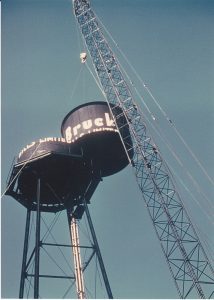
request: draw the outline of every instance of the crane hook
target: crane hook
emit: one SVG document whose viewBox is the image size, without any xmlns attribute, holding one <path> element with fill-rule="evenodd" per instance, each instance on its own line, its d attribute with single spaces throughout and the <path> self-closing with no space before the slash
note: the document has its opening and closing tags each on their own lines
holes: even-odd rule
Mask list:
<svg viewBox="0 0 214 300">
<path fill-rule="evenodd" d="M 85 63 L 86 61 L 87 56 L 86 52 L 84 52 L 80 53 L 80 55 L 81 63 Z"/>
</svg>

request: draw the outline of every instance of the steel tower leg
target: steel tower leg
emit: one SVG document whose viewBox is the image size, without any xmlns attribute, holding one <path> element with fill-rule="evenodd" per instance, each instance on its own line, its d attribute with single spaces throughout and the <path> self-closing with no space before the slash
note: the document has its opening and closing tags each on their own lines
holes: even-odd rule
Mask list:
<svg viewBox="0 0 214 300">
<path fill-rule="evenodd" d="M 34 284 L 34 298 L 37 299 L 39 298 L 39 265 L 40 247 L 40 224 L 41 219 L 40 204 L 40 187 L 41 181 L 40 183 L 40 178 L 38 178 L 37 185 L 37 208 L 36 227 L 36 231 L 35 256 L 35 265 Z"/>
<path fill-rule="evenodd" d="M 75 270 L 76 286 L 77 291 L 78 299 L 85 299 L 84 283 L 83 276 L 83 270 L 81 261 L 80 248 L 79 237 L 78 230 L 78 226 L 76 220 L 76 219 L 67 209 L 67 213 L 69 226 L 70 231 L 72 248 L 74 261 Z"/>
<path fill-rule="evenodd" d="M 101 254 L 98 242 L 96 236 L 94 228 L 90 214 L 87 203 L 86 202 L 85 198 L 83 198 L 83 201 L 88 222 L 92 237 L 95 248 L 95 249 L 98 259 L 101 271 L 103 278 L 103 280 L 105 284 L 106 289 L 109 299 L 113 299 L 113 296 L 108 279 L 104 264 Z"/>
<path fill-rule="evenodd" d="M 24 294 L 24 286 L 26 275 L 26 264 L 27 258 L 28 246 L 29 234 L 30 222 L 31 210 L 28 209 L 27 212 L 26 220 L 25 235 L 24 241 L 23 256 L 22 265 L 21 274 L 20 287 L 19 294 L 19 298 L 23 298 Z"/>
</svg>

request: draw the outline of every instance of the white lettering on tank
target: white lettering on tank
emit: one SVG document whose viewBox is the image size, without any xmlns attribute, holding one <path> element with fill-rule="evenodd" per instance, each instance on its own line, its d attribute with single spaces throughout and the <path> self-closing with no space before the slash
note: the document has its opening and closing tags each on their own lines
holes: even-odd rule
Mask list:
<svg viewBox="0 0 214 300">
<path fill-rule="evenodd" d="M 55 140 L 51 137 L 50 137 L 45 140 L 47 141 L 53 141 Z"/>
<path fill-rule="evenodd" d="M 26 147 L 22 149 L 18 156 L 20 159 L 20 157 L 24 152 L 36 144 L 34 143 L 36 142 L 32 142 L 32 143 L 26 146 Z"/>
<path fill-rule="evenodd" d="M 46 139 L 39 139 L 39 143 L 42 143 L 46 141 Z"/>
<path fill-rule="evenodd" d="M 83 121 L 82 123 L 83 129 L 90 129 L 92 126 L 92 120 L 90 119 L 86 121 Z"/>
<path fill-rule="evenodd" d="M 64 133 L 65 135 L 65 139 L 67 143 L 71 143 L 73 142 L 84 135 L 88 133 L 89 135 L 91 132 L 108 131 L 113 131 L 118 132 L 118 131 L 115 127 L 115 123 L 113 119 L 111 118 L 111 114 L 109 113 L 104 113 L 104 118 L 102 117 L 98 117 L 94 119 L 89 119 L 81 122 L 73 127 L 69 126 L 65 129 Z M 94 127 L 99 127 L 97 128 L 92 128 Z M 113 127 L 115 128 L 113 130 L 112 126 Z"/>
<path fill-rule="evenodd" d="M 35 141 L 23 148 L 18 155 L 18 158 L 20 158 L 24 152 L 33 146 L 37 144 L 39 144 L 47 142 L 53 142 L 57 141 L 66 143 L 68 142 L 64 139 L 66 138 L 47 137 L 49 138 L 38 139 L 40 140 L 37 142 L 35 142 Z M 36 153 L 42 153 L 40 152 L 44 150 L 37 150 Z M 74 142 L 73 140 L 69 142 Z"/>
<path fill-rule="evenodd" d="M 67 142 L 70 143 L 71 143 L 72 135 L 71 128 L 72 127 L 68 126 L 65 131 L 65 137 Z"/>
<path fill-rule="evenodd" d="M 94 120 L 94 124 L 99 127 L 102 126 L 104 126 L 103 119 L 104 118 L 97 118 Z"/>
<path fill-rule="evenodd" d="M 73 129 L 73 134 L 76 136 L 78 133 L 78 129 L 82 128 L 81 127 L 81 124 L 77 124 Z"/>
<path fill-rule="evenodd" d="M 106 125 L 109 126 L 115 126 L 114 120 L 110 119 L 109 113 L 105 113 Z"/>
</svg>

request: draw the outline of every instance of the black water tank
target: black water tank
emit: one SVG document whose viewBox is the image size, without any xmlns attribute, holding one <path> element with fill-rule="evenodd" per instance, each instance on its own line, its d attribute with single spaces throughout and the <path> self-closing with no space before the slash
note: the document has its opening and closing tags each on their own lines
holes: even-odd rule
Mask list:
<svg viewBox="0 0 214 300">
<path fill-rule="evenodd" d="M 91 181 L 91 174 L 90 163 L 85 161 L 83 158 L 79 148 L 77 148 L 75 144 L 70 144 L 61 138 L 44 138 L 32 143 L 28 145 L 20 152 L 16 163 L 14 169 L 19 174 L 18 179 L 19 196 L 22 204 L 32 209 L 36 209 L 37 193 L 37 182 L 39 177 L 41 181 L 41 189 L 40 194 L 41 211 L 57 211 L 62 210 L 69 206 L 73 206 L 77 204 L 82 193 Z"/>
<path fill-rule="evenodd" d="M 108 176 L 118 172 L 128 165 L 128 160 L 126 152 L 122 143 L 116 126 L 114 122 L 113 117 L 107 103 L 99 101 L 101 102 L 90 102 L 77 107 L 67 114 L 62 123 L 61 130 L 62 135 L 68 143 L 79 145 L 83 151 L 84 157 L 91 160 L 96 169 L 101 171 L 101 176 Z M 125 144 L 126 148 L 130 148 L 132 144 L 131 139 L 129 136 L 129 129 L 125 118 L 120 108 L 115 108 L 120 116 L 117 121 L 118 126 L 123 125 L 124 130 L 127 137 Z"/>
</svg>

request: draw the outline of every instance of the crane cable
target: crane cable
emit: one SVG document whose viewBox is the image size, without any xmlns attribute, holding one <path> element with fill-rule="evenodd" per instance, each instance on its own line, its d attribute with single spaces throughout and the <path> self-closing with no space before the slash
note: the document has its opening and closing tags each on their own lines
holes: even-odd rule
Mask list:
<svg viewBox="0 0 214 300">
<path fill-rule="evenodd" d="M 150 90 L 143 81 L 140 77 L 139 75 L 131 64 L 126 56 L 119 47 L 109 32 L 97 16 L 96 16 L 99 20 L 102 25 L 122 55 L 139 80 L 143 85 L 146 90 L 160 110 L 167 120 L 173 127 L 176 133 L 179 137 L 182 142 L 188 150 L 196 162 L 198 161 L 198 164 L 204 173 L 206 173 L 205 169 L 194 153 L 179 132 L 175 125 L 167 115 L 155 98 Z M 156 118 L 152 113 L 146 104 L 142 96 L 137 89 L 127 73 L 121 64 L 119 63 L 120 66 L 129 81 L 133 87 L 134 87 L 135 91 L 140 98 L 151 117 L 153 121 L 156 121 Z M 186 168 L 185 167 L 188 177 L 190 178 L 194 185 L 196 185 L 198 190 L 201 190 L 199 185 L 192 175 L 190 174 Z M 184 166 L 180 159 L 178 160 L 178 155 L 176 155 L 177 157 L 176 159 L 179 163 L 184 169 Z M 214 183 L 208 173 L 207 174 L 208 178 L 214 185 Z M 201 192 L 204 196 L 210 203 L 210 200 L 205 196 L 204 192 Z M 175 157 L 175 150 L 173 156 Z"/>
<path fill-rule="evenodd" d="M 207 249 L 209 251 L 211 260 L 214 262 L 214 251 L 210 249 L 212 249 L 211 242 L 213 245 L 213 243 L 208 237 L 201 229 L 199 231 L 199 227 L 196 224 L 196 222 L 194 222 L 194 225 L 199 235 L 201 240 L 203 240 L 204 244 L 204 245 Z M 169 163 L 167 163 L 168 165 L 175 175 L 175 176 L 174 177 L 171 171 L 170 172 L 174 179 L 175 181 L 175 177 L 176 175 L 176 177 L 189 194 L 190 196 L 197 204 L 202 210 L 204 210 L 200 203 L 195 197 L 185 184 L 183 180 L 176 173 L 172 167 Z M 204 212 L 211 223 L 214 226 L 213 215 L 210 216 L 205 210 Z M 195 221 L 195 217 L 191 214 L 191 218 L 192 220 L 194 219 Z M 188 209 L 188 213 L 192 210 Z"/>
<path fill-rule="evenodd" d="M 110 33 L 98 17 L 96 14 L 96 17 L 99 21 L 103 27 L 106 32 L 109 36 L 115 45 L 116 47 L 123 57 L 138 79 L 145 89 L 157 106 L 163 115 L 174 130 L 176 134 L 182 142 L 191 155 L 203 172 L 209 181 L 214 185 L 214 181 L 210 176 L 200 161 L 187 143 L 182 136 L 175 125 L 175 123 L 170 119 L 165 111 L 161 106 L 157 100 L 154 96 L 151 91 L 142 79 L 133 66 L 132 66 L 127 57 L 119 47 L 118 45 Z"/>
<path fill-rule="evenodd" d="M 171 153 L 175 158 L 179 164 L 185 171 L 187 175 L 190 179 L 192 181 L 193 185 L 195 185 L 199 193 L 208 201 L 211 206 L 213 205 L 210 200 L 203 191 L 198 183 L 191 174 L 188 170 L 184 165 L 183 163 L 176 152 L 173 148 L 173 147 L 169 142 L 166 136 L 163 132 L 163 130 L 161 131 L 159 130 L 160 126 L 156 126 L 156 124 L 158 122 L 156 118 L 151 112 L 148 108 L 148 106 L 146 105 L 143 97 L 139 92 L 132 81 L 131 80 L 126 71 L 121 64 L 119 64 L 121 68 L 125 74 L 127 78 L 131 84 L 134 88 L 136 92 L 145 106 L 147 110 L 152 118 L 153 121 L 155 121 L 157 122 L 155 123 L 151 123 L 148 118 L 147 119 L 144 113 L 144 117 L 153 129 L 163 141 L 167 146 Z M 164 139 L 163 137 L 164 135 Z"/>
<path fill-rule="evenodd" d="M 212 205 L 212 204 L 209 199 L 206 195 L 202 190 L 197 182 L 185 167 L 178 155 L 173 148 L 173 147 L 168 141 L 166 137 L 163 133 L 162 131 L 160 134 L 160 130 L 155 127 L 145 115 L 144 116 L 144 117 L 153 129 L 162 140 L 167 147 L 178 163 L 185 171 L 187 175 L 195 186 L 201 195 L 207 200 L 210 205 Z M 93 77 L 97 85 L 101 91 L 104 96 L 105 96 L 105 94 L 103 90 L 95 76 L 86 61 L 86 66 L 90 73 Z M 207 208 L 207 211 L 199 204 L 195 197 L 194 198 L 196 202 L 204 212 L 206 215 L 211 214 L 210 210 L 211 209 Z M 210 215 L 209 218 L 210 220 Z"/>
<path fill-rule="evenodd" d="M 159 126 L 155 126 L 158 121 L 157 121 L 156 117 L 152 114 L 147 105 L 146 105 L 143 97 L 139 92 L 132 81 L 131 82 L 130 78 L 125 70 L 121 64 L 119 64 L 121 68 L 127 77 L 129 81 L 134 88 L 136 92 L 145 106 L 147 110 L 152 118 L 153 121 L 156 121 L 155 125 L 151 125 L 153 124 L 147 119 L 147 121 L 152 127 L 156 132 L 160 130 L 157 129 L 161 127 Z M 196 180 L 193 177 L 184 166 L 184 165 L 178 155 L 175 151 L 174 149 L 173 151 L 173 147 L 168 141 L 168 148 L 173 155 L 176 159 L 181 167 L 185 169 L 188 176 L 190 178 L 194 185 L 196 185 L 200 190 L 200 187 Z M 165 142 L 164 140 L 161 136 L 161 133 L 159 131 L 159 138 L 160 136 L 165 143 L 167 140 L 167 138 L 163 133 L 163 131 L 161 131 L 162 133 L 165 137 Z M 209 201 L 207 202 L 211 201 L 206 197 L 204 193 L 203 193 L 206 198 Z M 145 118 L 145 115 L 144 116 Z"/>
<path fill-rule="evenodd" d="M 209 242 L 209 238 L 206 232 L 205 232 L 198 228 L 199 227 L 195 224 L 197 231 L 198 229 L 199 234 L 202 239 L 203 240 L 204 240 L 205 245 L 210 255 L 210 257 L 212 261 L 212 262 L 214 266 L 214 241 L 212 241 L 213 246 L 212 248 Z"/>
<path fill-rule="evenodd" d="M 168 118 L 167 120 L 173 125 L 177 133 L 177 135 L 179 135 L 181 140 L 183 140 L 183 143 L 186 143 L 186 147 L 189 147 L 189 151 L 191 152 L 192 151 L 181 135 L 175 126 L 172 122 L 168 117 L 165 112 L 158 103 L 156 99 L 154 97 L 151 92 L 142 80 L 139 75 L 130 63 L 125 55 L 119 48 L 117 44 L 111 35 L 105 27 L 100 20 L 99 20 L 102 25 L 117 47 L 118 49 L 124 57 L 129 65 L 138 77 L 138 78 L 143 84 L 147 91 L 156 103 L 164 115 L 164 116 Z M 198 183 L 190 173 L 184 166 L 184 164 L 183 164 L 174 150 L 171 150 L 169 146 L 167 146 L 170 151 L 176 159 L 181 167 L 185 169 L 187 175 L 195 186 L 196 186 L 198 191 L 207 199 L 207 201 L 211 203 L 207 196 L 205 194 L 200 187 Z M 154 116 L 145 102 L 142 95 L 141 96 L 139 92 L 123 67 L 119 62 L 120 66 L 126 76 L 140 98 L 153 121 L 157 121 L 155 116 Z M 101 91 L 105 98 L 105 94 L 103 90 L 98 81 L 86 62 L 86 65 L 88 69 L 95 81 L 97 85 Z M 154 128 L 151 124 L 151 123 L 147 118 L 147 120 L 153 128 L 154 130 Z M 157 134 L 162 138 L 160 134 L 161 133 Z M 192 152 L 193 157 L 195 153 Z M 197 159 L 197 157 L 194 158 Z M 97 16 L 96 17 L 99 19 Z"/>
<path fill-rule="evenodd" d="M 182 142 L 203 171 L 205 174 L 206 171 L 191 149 L 185 141 L 171 120 L 162 108 L 153 95 L 150 90 L 142 80 L 139 75 L 130 63 L 125 55 L 120 49 L 108 31 L 105 27 L 100 20 L 99 20 L 102 25 L 105 29 L 109 36 L 110 36 L 114 43 L 129 65 L 143 85 L 146 90 L 164 116 L 174 129 Z M 211 206 L 211 202 L 202 190 L 197 182 L 194 178 L 184 166 L 176 152 L 173 149 L 172 145 L 166 141 L 167 139 L 165 135 L 165 142 L 163 137 L 159 131 L 148 119 L 145 115 L 144 116 L 152 127 L 157 133 L 160 138 L 162 139 L 169 150 L 179 164 L 185 171 L 187 175 L 196 187 L 199 192 L 209 203 Z M 212 215 L 209 208 L 207 211 L 201 205 L 196 198 L 187 187 L 177 174 L 178 173 L 174 172 L 179 180 L 191 197 L 202 210 L 203 212 L 208 218 L 212 223 Z M 147 110 L 153 121 L 157 121 L 155 117 L 152 113 L 142 97 L 136 88 L 134 84 L 130 79 L 127 73 L 119 62 L 120 67 L 123 71 L 131 84 L 134 88 L 136 93 L 137 93 Z M 94 79 L 103 96 L 106 98 L 106 96 L 99 82 L 86 61 L 85 64 L 87 68 L 91 75 Z M 207 172 L 206 176 L 212 183 L 212 180 Z"/>
<path fill-rule="evenodd" d="M 162 140 L 169 150 L 173 156 L 179 164 L 185 171 L 187 175 L 196 187 L 198 191 L 207 201 L 210 206 L 210 209 L 208 206 L 205 210 L 205 207 L 202 207 L 196 199 L 194 196 L 194 198 L 197 204 L 199 205 L 206 215 L 210 215 L 211 220 L 213 216 L 210 210 L 214 208 L 214 207 L 210 200 L 202 190 L 199 185 L 194 179 L 187 169 L 181 161 L 178 155 L 173 148 L 173 147 L 168 141 L 166 137 L 163 133 L 164 132 L 160 133 L 160 129 L 159 131 L 149 120 L 146 116 L 144 116 L 148 123 L 150 123 L 150 124 L 153 129 Z M 180 177 L 175 170 L 174 173 L 178 178 Z M 169 165 L 168 161 L 167 164 Z M 170 169 L 169 170 L 170 172 Z"/>
<path fill-rule="evenodd" d="M 163 132 L 163 130 L 161 131 L 159 130 L 160 126 L 156 126 L 156 123 L 158 123 L 157 119 L 156 118 L 147 107 L 148 106 L 145 106 L 151 116 L 154 122 L 155 121 L 157 122 L 155 123 L 151 123 L 148 118 L 147 119 L 144 113 L 144 116 L 147 121 L 153 129 L 164 142 L 167 146 L 171 153 L 175 158 L 179 164 L 185 171 L 187 175 L 190 179 L 192 181 L 193 185 L 195 185 L 197 189 L 210 204 L 211 205 L 213 205 L 210 200 L 205 194 L 202 190 L 200 186 L 193 176 L 184 165 L 183 163 L 176 152 L 173 148 L 173 147 L 169 142 L 166 136 Z M 133 83 L 130 79 L 127 73 L 124 68 L 120 65 L 120 66 L 123 71 L 134 88 L 136 92 L 141 99 L 144 105 L 145 103 L 145 102 L 142 95 L 140 95 L 140 94 Z M 164 139 L 163 137 L 164 135 Z"/>
<path fill-rule="evenodd" d="M 198 183 L 193 177 L 186 167 L 184 165 L 176 152 L 173 147 L 167 139 L 163 132 L 161 134 L 160 132 L 157 128 L 150 123 L 153 129 L 158 135 L 162 140 L 169 150 L 176 160 L 180 166 L 186 173 L 186 174 L 192 182 L 197 189 L 200 194 L 205 198 L 210 206 L 211 209 L 213 209 L 214 207 L 213 203 L 211 201 L 206 195 L 201 188 Z M 210 213 L 210 210 L 207 211 Z M 149 122 L 148 118 L 147 121 L 148 122 Z M 179 177 L 178 174 L 177 176 Z"/>
<path fill-rule="evenodd" d="M 174 156 L 176 160 L 179 164 L 185 171 L 187 175 L 193 183 L 197 188 L 197 189 L 204 198 L 209 202 L 209 200 L 202 190 L 197 182 L 189 172 L 184 166 L 176 152 L 173 149 L 172 145 L 168 142 L 166 136 L 164 140 L 163 136 L 163 132 L 162 135 L 157 128 L 152 124 L 148 118 L 144 115 L 144 116 L 148 123 L 152 126 L 153 130 L 155 130 L 158 135 L 164 142 L 167 147 L 170 151 L 173 156 Z M 212 219 L 212 218 L 213 217 L 211 212 L 212 206 L 211 209 L 203 207 L 193 194 L 191 192 L 180 178 L 180 176 L 173 170 L 179 180 L 189 194 L 190 196 L 200 208 L 205 215 L 205 216 L 209 217 L 208 218 L 212 225 L 213 224 Z M 101 91 L 104 96 L 105 96 L 104 92 L 102 88 L 96 78 L 92 71 L 87 63 L 86 64 L 86 65 L 90 73 L 93 77 L 97 85 Z M 204 240 L 204 246 L 212 248 L 209 246 L 209 242 L 210 241 L 206 240 L 206 244 Z M 208 204 L 212 205 L 211 202 Z"/>
<path fill-rule="evenodd" d="M 176 182 L 175 177 L 179 180 L 181 184 L 186 190 L 189 194 L 190 196 L 204 212 L 209 220 L 210 220 L 211 224 L 214 225 L 213 215 L 212 215 L 210 211 L 206 212 L 199 202 L 190 190 L 186 185 L 179 175 L 175 172 L 174 168 L 167 162 L 167 164 L 170 168 L 169 169 L 171 174 L 174 179 L 174 182 L 175 180 Z M 210 212 L 210 215 L 207 213 Z M 172 172 L 173 170 L 173 174 Z"/>
<path fill-rule="evenodd" d="M 95 81 L 95 82 L 100 90 L 103 96 L 106 97 L 105 94 L 105 93 L 102 87 L 96 77 L 93 73 L 89 66 L 87 62 L 85 64 L 88 70 Z"/>
<path fill-rule="evenodd" d="M 186 172 L 188 176 L 201 194 L 208 202 L 211 206 L 211 203 L 209 203 L 209 200 L 203 192 L 200 187 L 196 180 L 194 180 L 192 176 L 189 172 L 185 167 L 174 150 L 172 146 L 168 143 L 167 139 L 165 136 L 165 140 L 159 131 L 149 120 L 146 116 L 144 116 L 147 121 L 148 122 L 149 122 L 153 129 L 164 142 L 167 147 L 178 162 L 180 165 Z M 189 194 L 193 201 L 197 204 L 208 219 L 211 223 L 213 226 L 213 217 L 211 212 L 212 206 L 211 209 L 208 207 L 203 207 L 193 194 L 188 188 L 178 174 L 172 169 L 182 185 Z M 87 63 L 86 65 L 90 73 L 93 77 L 98 86 L 104 96 L 104 92 L 98 82 L 95 76 L 89 67 Z M 209 240 L 205 240 L 205 238 L 202 238 L 203 242 L 204 240 L 204 245 L 207 249 L 211 248 L 211 246 Z M 201 233 L 200 236 L 202 237 Z"/>
</svg>

